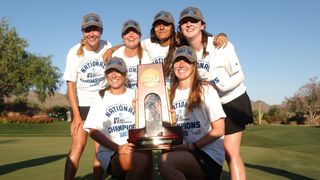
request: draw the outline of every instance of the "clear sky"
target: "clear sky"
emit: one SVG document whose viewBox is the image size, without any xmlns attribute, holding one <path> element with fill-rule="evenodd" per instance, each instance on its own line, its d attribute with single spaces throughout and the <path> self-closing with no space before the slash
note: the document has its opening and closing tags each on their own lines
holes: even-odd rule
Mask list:
<svg viewBox="0 0 320 180">
<path fill-rule="evenodd" d="M 286 97 L 290 97 L 312 77 L 320 77 L 320 0 L 225 0 L 221 1 L 215 0 L 77 0 L 1 0 L 0 13 L 0 18 L 4 17 L 9 20 L 9 25 L 17 30 L 19 36 L 27 40 L 29 44 L 28 51 L 38 55 L 45 56 L 52 55 L 53 65 L 59 67 L 62 73 L 64 72 L 66 54 L 71 47 L 80 41 L 82 35 L 80 29 L 82 15 L 92 12 L 99 14 L 103 18 L 104 28 L 102 38 L 108 40 L 114 45 L 122 43 L 120 34 L 122 23 L 130 18 L 139 22 L 142 30 L 142 39 L 148 38 L 154 15 L 161 10 L 171 11 L 177 23 L 180 11 L 189 6 L 199 7 L 203 14 L 207 25 L 206 30 L 213 34 L 224 32 L 228 35 L 229 40 L 234 44 L 245 75 L 245 83 L 248 88 L 247 92 L 253 101 L 262 100 L 269 104 L 280 104 Z M 67 85 L 63 84 L 59 91 L 65 94 Z"/>
</svg>

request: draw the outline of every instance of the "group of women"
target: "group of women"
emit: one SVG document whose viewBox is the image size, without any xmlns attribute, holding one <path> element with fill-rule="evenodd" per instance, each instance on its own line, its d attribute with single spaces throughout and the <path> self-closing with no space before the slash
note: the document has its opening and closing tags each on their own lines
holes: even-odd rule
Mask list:
<svg viewBox="0 0 320 180">
<path fill-rule="evenodd" d="M 104 170 L 108 171 L 111 175 L 119 179 L 152 179 L 152 152 L 146 151 L 135 151 L 133 144 L 126 142 L 129 129 L 134 127 L 134 115 L 132 102 L 137 84 L 137 64 L 162 63 L 167 86 L 170 87 L 169 97 L 177 118 L 177 126 L 181 127 L 183 134 L 183 143 L 163 152 L 159 161 L 159 169 L 161 176 L 165 179 L 220 179 L 225 158 L 228 164 L 231 179 L 246 179 L 244 164 L 240 155 L 240 147 L 242 135 L 245 125 L 252 122 L 252 115 L 250 102 L 244 83 L 244 76 L 238 59 L 233 46 L 227 39 L 224 33 L 214 36 L 205 31 L 205 21 L 200 9 L 193 7 L 189 7 L 180 12 L 177 32 L 175 32 L 175 22 L 170 12 L 161 11 L 155 15 L 150 34 L 150 38 L 141 41 L 141 31 L 139 23 L 133 20 L 126 21 L 123 25 L 121 33 L 123 44 L 114 47 L 108 42 L 100 39 L 103 29 L 102 21 L 97 14 L 89 14 L 83 17 L 82 26 L 83 38 L 80 43 L 71 48 L 67 56 L 64 78 L 67 82 L 69 99 L 73 116 L 71 126 L 72 143 L 65 167 L 65 179 L 73 179 L 76 173 L 81 155 L 85 147 L 88 133 L 95 141 L 94 179 L 101 179 Z M 183 126 L 183 124 L 192 122 L 198 125 L 193 127 Z M 123 125 L 124 129 L 113 127 Z M 120 108 L 116 106 L 122 106 L 127 108 Z M 127 109 L 117 111 L 114 109 Z"/>
</svg>

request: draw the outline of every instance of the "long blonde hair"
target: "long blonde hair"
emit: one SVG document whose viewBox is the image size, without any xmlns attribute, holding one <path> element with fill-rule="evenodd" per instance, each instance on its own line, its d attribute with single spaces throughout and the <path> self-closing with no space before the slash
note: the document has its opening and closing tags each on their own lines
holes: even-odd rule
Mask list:
<svg viewBox="0 0 320 180">
<path fill-rule="evenodd" d="M 77 56 L 81 57 L 84 56 L 84 52 L 83 47 L 85 46 L 86 42 L 87 41 L 83 38 L 82 40 L 81 38 L 80 45 L 80 46 L 77 51 Z"/>
</svg>

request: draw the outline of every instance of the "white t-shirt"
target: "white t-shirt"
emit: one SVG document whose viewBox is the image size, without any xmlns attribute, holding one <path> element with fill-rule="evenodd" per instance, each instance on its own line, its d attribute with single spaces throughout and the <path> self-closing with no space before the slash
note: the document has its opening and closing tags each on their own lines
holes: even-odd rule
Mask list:
<svg viewBox="0 0 320 180">
<path fill-rule="evenodd" d="M 211 129 L 211 125 L 210 123 L 220 119 L 226 117 L 221 105 L 219 97 L 215 89 L 211 86 L 204 86 L 204 103 L 202 108 L 196 108 L 191 112 L 186 113 L 187 101 L 190 89 L 181 90 L 177 89 L 175 95 L 173 102 L 173 107 L 176 111 L 177 125 L 182 128 L 183 138 L 184 143 L 191 143 L 195 142 L 199 139 L 207 134 Z M 209 144 L 200 148 L 204 151 L 214 160 L 221 165 L 223 165 L 224 157 L 224 152 L 223 137 L 220 138 Z"/>
<path fill-rule="evenodd" d="M 230 41 L 225 48 L 218 49 L 214 47 L 213 42 L 213 37 L 208 37 L 208 41 L 206 51 L 210 53 L 202 60 L 202 51 L 197 52 L 198 64 L 198 69 L 202 78 L 212 83 L 216 84 L 221 101 L 224 104 L 229 102 L 243 94 L 246 90 L 244 83 L 244 76 L 236 53 L 233 45 Z"/>
<path fill-rule="evenodd" d="M 160 64 L 164 64 L 165 59 L 167 56 L 169 50 L 169 46 L 163 47 L 158 43 L 152 43 L 150 38 L 146 39 L 141 42 L 142 47 L 148 54 L 152 63 L 157 64 L 162 63 Z M 170 79 L 168 78 L 165 79 L 166 83 L 166 86 L 169 87 L 170 87 Z"/>
<path fill-rule="evenodd" d="M 94 97 L 98 95 L 98 91 L 106 86 L 106 81 L 104 73 L 105 67 L 102 56 L 107 49 L 111 47 L 111 43 L 106 41 L 101 40 L 99 49 L 95 51 L 89 51 L 83 48 L 84 52 L 84 56 L 77 56 L 76 54 L 80 46 L 80 43 L 72 47 L 67 54 L 65 71 L 64 74 L 63 79 L 67 81 L 76 82 L 77 89 L 78 105 L 81 106 L 90 106 L 94 98 Z"/>
<path fill-rule="evenodd" d="M 124 54 L 125 46 L 122 46 L 112 54 L 112 57 L 118 57 L 122 58 L 125 62 L 128 70 L 128 74 L 127 74 L 129 82 L 128 81 L 127 87 L 133 89 L 137 89 L 137 65 L 139 65 L 140 61 L 138 56 L 130 57 L 126 57 Z M 141 60 L 141 64 L 148 64 L 152 63 L 146 51 L 144 51 L 143 54 L 143 56 Z"/>
<path fill-rule="evenodd" d="M 132 101 L 135 96 L 135 91 L 131 89 L 127 88 L 125 93 L 120 95 L 114 95 L 107 91 L 105 93 L 104 97 L 102 98 L 99 96 L 94 99 L 94 102 L 90 108 L 88 115 L 83 127 L 88 133 L 90 128 L 99 130 L 111 140 L 120 145 L 127 143 L 129 129 L 134 128 L 135 124 L 135 114 L 134 109 L 132 105 Z M 103 146 L 99 146 L 98 157 L 102 164 L 104 169 L 106 169 L 109 163 L 111 155 L 115 152 Z"/>
<path fill-rule="evenodd" d="M 148 54 L 152 62 L 153 63 L 157 64 L 160 63 L 164 63 L 166 57 L 168 53 L 169 47 L 170 46 L 162 47 L 160 44 L 156 43 L 152 43 L 150 39 L 150 38 L 146 39 L 141 42 L 142 47 Z"/>
</svg>

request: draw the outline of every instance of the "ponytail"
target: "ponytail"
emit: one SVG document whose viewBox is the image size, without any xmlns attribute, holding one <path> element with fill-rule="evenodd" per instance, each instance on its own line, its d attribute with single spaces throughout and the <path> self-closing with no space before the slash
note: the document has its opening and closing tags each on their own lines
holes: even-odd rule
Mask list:
<svg viewBox="0 0 320 180">
<path fill-rule="evenodd" d="M 84 52 L 83 47 L 85 46 L 86 42 L 86 40 L 85 39 L 81 39 L 80 44 L 80 46 L 78 50 L 77 51 L 77 56 L 84 56 Z"/>
</svg>

